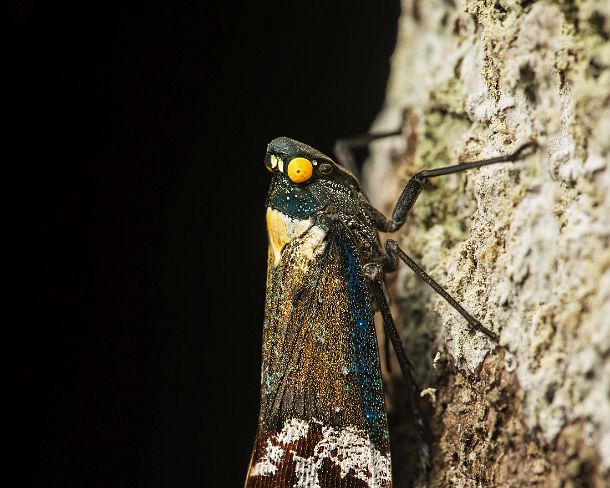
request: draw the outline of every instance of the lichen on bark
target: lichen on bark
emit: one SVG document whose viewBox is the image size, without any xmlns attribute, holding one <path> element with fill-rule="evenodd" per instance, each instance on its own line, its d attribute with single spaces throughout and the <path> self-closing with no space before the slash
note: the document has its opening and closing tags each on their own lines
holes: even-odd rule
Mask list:
<svg viewBox="0 0 610 488">
<path fill-rule="evenodd" d="M 463 319 L 406 268 L 390 278 L 395 314 L 422 387 L 436 388 L 436 402 L 429 408 L 433 447 L 432 486 L 604 486 L 610 474 L 610 74 L 610 2 L 588 0 L 547 1 L 513 0 L 483 1 L 404 0 L 385 106 L 374 128 L 396 127 L 405 109 L 408 121 L 403 136 L 375 143 L 365 170 L 365 184 L 373 203 L 388 213 L 409 176 L 423 168 L 433 168 L 508 153 L 527 140 L 535 140 L 538 149 L 520 161 L 436 179 L 419 199 L 404 228 L 392 237 L 473 314 L 501 336 L 500 342 L 515 355 L 510 356 L 482 336 L 468 332 Z M 394 460 L 397 476 L 408 482 L 411 471 L 405 457 L 400 434 Z M 398 398 L 388 398 L 392 416 L 403 421 Z"/>
</svg>

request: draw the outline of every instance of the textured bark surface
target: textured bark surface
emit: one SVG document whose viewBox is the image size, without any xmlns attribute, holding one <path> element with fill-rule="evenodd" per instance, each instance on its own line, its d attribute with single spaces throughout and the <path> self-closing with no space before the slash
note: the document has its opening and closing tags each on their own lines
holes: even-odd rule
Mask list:
<svg viewBox="0 0 610 488">
<path fill-rule="evenodd" d="M 470 173 L 437 178 L 420 198 L 403 229 L 392 237 L 486 326 L 497 332 L 514 356 L 494 347 L 485 337 L 468 332 L 463 319 L 406 268 L 389 277 L 396 317 L 422 388 L 433 388 L 428 396 L 433 458 L 430 486 L 608 486 L 610 454 L 610 1 L 480 1 L 404 0 L 385 108 L 374 128 L 396 128 L 406 107 L 408 123 L 404 136 L 376 143 L 364 175 L 371 200 L 389 214 L 402 186 L 415 171 L 504 154 L 533 138 L 539 145 L 536 151 L 518 162 L 484 168 Z M 408 486 L 415 464 L 404 419 L 398 391 L 388 399 L 395 434 L 394 469 L 397 486 Z"/>
</svg>

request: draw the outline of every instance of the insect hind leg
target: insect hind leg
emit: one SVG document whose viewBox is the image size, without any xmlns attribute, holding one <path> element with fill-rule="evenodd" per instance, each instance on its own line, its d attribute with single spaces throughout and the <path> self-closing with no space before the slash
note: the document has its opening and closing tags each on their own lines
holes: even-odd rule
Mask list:
<svg viewBox="0 0 610 488">
<path fill-rule="evenodd" d="M 413 367 L 407 356 L 402 342 L 393 319 L 384 291 L 381 265 L 377 263 L 371 263 L 365 266 L 365 275 L 369 281 L 374 300 L 381 314 L 386 337 L 390 340 L 396 355 L 409 395 L 409 405 L 414 423 L 419 461 L 419 477 L 423 478 L 431 468 L 429 441 L 425 420 L 419 405 L 420 390 L 413 376 Z"/>
<path fill-rule="evenodd" d="M 499 339 L 497 334 L 486 327 L 463 308 L 458 301 L 454 298 L 435 280 L 429 275 L 410 257 L 402 250 L 394 240 L 388 240 L 385 244 L 385 249 L 389 256 L 393 256 L 406 264 L 424 281 L 437 293 L 443 297 L 452 307 L 466 319 L 471 329 L 482 333 L 492 340 L 495 344 L 499 346 Z"/>
</svg>

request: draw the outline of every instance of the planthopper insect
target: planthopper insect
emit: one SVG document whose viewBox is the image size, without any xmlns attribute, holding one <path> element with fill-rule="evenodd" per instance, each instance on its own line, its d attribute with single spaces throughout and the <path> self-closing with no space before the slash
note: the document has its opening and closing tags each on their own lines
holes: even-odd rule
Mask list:
<svg viewBox="0 0 610 488">
<path fill-rule="evenodd" d="M 389 435 L 374 318 L 376 310 L 381 313 L 385 334 L 392 344 L 408 388 L 418 444 L 419 468 L 424 473 L 429 463 L 426 432 L 417 401 L 419 393 L 386 299 L 383 273 L 395 270 L 401 260 L 448 301 L 466 320 L 469 327 L 497 341 L 497 336 L 472 316 L 390 239 L 381 245 L 379 232 L 393 232 L 401 227 L 428 179 L 492 164 L 517 160 L 530 143 L 523 145 L 509 155 L 419 172 L 408 181 L 389 219 L 371 205 L 362 191 L 348 158 L 342 157 L 343 166 L 309 146 L 286 137 L 279 137 L 268 145 L 264 164 L 272 175 L 266 206 L 269 247 L 263 337 L 260 414 L 257 433 L 245 483 L 245 487 L 346 487 L 392 487 Z M 357 137 L 341 147 L 349 155 L 349 148 L 366 144 L 373 139 L 401 133 L 394 132 Z"/>
</svg>

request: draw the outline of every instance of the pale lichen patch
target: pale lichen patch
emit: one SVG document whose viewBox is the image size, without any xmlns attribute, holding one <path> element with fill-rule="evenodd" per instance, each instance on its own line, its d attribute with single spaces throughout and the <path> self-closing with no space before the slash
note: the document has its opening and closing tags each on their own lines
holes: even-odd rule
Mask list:
<svg viewBox="0 0 610 488">
<path fill-rule="evenodd" d="M 449 430 L 466 424 L 464 415 L 472 412 L 472 435 L 445 439 L 456 444 L 454 452 L 443 452 L 445 468 L 442 486 L 470 486 L 472 478 L 496 475 L 496 486 L 509 479 L 535 480 L 539 486 L 601 486 L 610 461 L 610 197 L 610 3 L 588 0 L 523 2 L 518 0 L 442 2 L 404 1 L 399 36 L 388 87 L 386 113 L 395 113 L 408 106 L 412 124 L 409 147 L 399 164 L 376 164 L 367 170 L 373 181 L 405 180 L 419 169 L 505 153 L 531 138 L 540 144 L 536 152 L 515 163 L 436 181 L 418 200 L 404 231 L 396 236 L 402 247 L 487 327 L 497 332 L 516 360 L 502 371 L 517 382 L 493 387 L 477 379 L 494 346 L 483 336 L 467 333 L 465 321 L 408 270 L 400 270 L 395 282 L 395 300 L 411 357 L 426 385 L 436 386 L 432 359 L 436 350 L 444 349 L 451 366 L 443 371 L 471 387 L 466 396 L 453 395 L 457 382 L 444 391 L 448 407 L 434 418 Z M 517 453 L 493 452 L 493 447 L 527 435 L 538 439 Z M 504 430 L 485 429 L 496 434 L 493 440 L 475 429 L 483 419 L 506 422 Z M 401 187 L 376 197 L 376 203 L 388 211 L 398 196 Z M 524 466 L 523 478 L 508 467 Z M 507 417 L 498 404 L 514 412 Z"/>
</svg>

